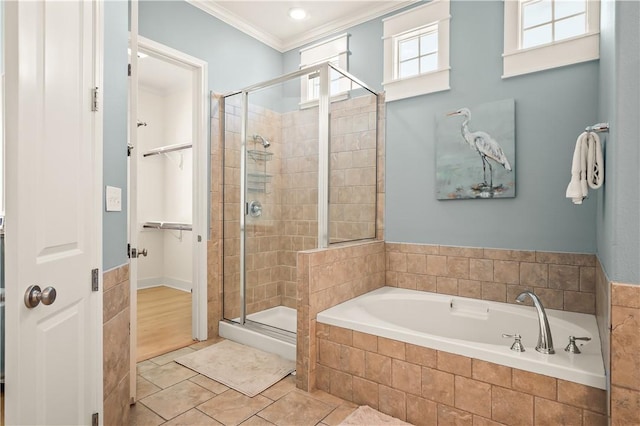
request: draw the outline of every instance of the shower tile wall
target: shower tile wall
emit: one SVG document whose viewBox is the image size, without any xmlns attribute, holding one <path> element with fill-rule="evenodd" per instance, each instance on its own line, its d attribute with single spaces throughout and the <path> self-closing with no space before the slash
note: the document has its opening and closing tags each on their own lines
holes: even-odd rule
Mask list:
<svg viewBox="0 0 640 426">
<path fill-rule="evenodd" d="M 248 191 L 247 201 L 258 199 L 263 208 L 260 218 L 247 218 L 246 266 L 247 282 L 247 314 L 280 305 L 295 308 L 297 296 L 296 259 L 297 252 L 317 248 L 318 148 L 318 108 L 310 108 L 282 114 L 250 104 L 247 137 L 248 150 L 264 150 L 259 143 L 254 145 L 252 135 L 259 134 L 272 142 L 267 152 L 274 154 L 267 160 L 247 158 L 247 173 L 265 173 L 271 177 L 264 187 L 266 192 Z M 337 242 L 374 237 L 376 224 L 376 125 L 376 96 L 370 95 L 332 104 L 331 169 L 331 242 Z M 239 283 L 240 263 L 240 133 L 241 117 L 240 98 L 226 98 L 225 112 L 224 195 L 224 306 L 226 319 L 238 317 L 240 313 Z"/>
</svg>

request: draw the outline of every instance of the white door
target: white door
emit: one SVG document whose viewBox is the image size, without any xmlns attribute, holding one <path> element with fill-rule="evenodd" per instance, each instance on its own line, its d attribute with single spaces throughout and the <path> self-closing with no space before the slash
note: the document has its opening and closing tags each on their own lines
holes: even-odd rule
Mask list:
<svg viewBox="0 0 640 426">
<path fill-rule="evenodd" d="M 49 424 L 84 425 L 92 423 L 92 413 L 102 413 L 102 290 L 92 292 L 92 270 L 101 266 L 101 189 L 102 171 L 101 112 L 92 112 L 92 87 L 101 87 L 100 69 L 101 51 L 100 28 L 102 4 L 98 1 L 5 1 L 6 132 L 6 298 L 6 424 Z M 32 285 L 55 288 L 58 296 L 52 304 L 27 308 L 24 298 L 25 292 Z"/>
</svg>

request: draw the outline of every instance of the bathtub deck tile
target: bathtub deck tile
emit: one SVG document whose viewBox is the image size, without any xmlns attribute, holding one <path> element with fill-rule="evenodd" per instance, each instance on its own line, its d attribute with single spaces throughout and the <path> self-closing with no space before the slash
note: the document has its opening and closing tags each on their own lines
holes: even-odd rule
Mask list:
<svg viewBox="0 0 640 426">
<path fill-rule="evenodd" d="M 557 380 L 558 388 L 557 401 L 563 403 L 578 407 L 595 411 L 602 414 L 605 414 L 607 409 L 606 394 L 605 390 L 595 388 L 559 379 Z"/>
<path fill-rule="evenodd" d="M 492 386 L 492 419 L 504 423 L 514 425 L 533 425 L 534 396 L 523 393 L 507 389 L 496 386 Z"/>
<path fill-rule="evenodd" d="M 415 364 L 394 359 L 392 361 L 392 387 L 400 390 L 409 393 L 419 396 L 421 395 L 421 367 Z"/>
<path fill-rule="evenodd" d="M 539 397 L 535 397 L 535 416 L 534 421 L 536 425 L 574 425 L 582 425 L 582 410 L 578 408 L 545 399 Z"/>
<path fill-rule="evenodd" d="M 473 417 L 473 426 L 501 426 L 504 424 L 492 420 L 490 419 L 475 415 Z"/>
<path fill-rule="evenodd" d="M 583 426 L 608 426 L 608 417 L 605 415 L 597 413 L 587 410 L 583 410 Z"/>
<path fill-rule="evenodd" d="M 365 357 L 365 378 L 384 385 L 391 386 L 391 358 L 389 357 L 370 352 L 366 352 Z"/>
<path fill-rule="evenodd" d="M 378 383 L 358 377 L 353 377 L 353 402 L 359 405 L 368 405 L 374 409 L 378 409 L 379 398 Z"/>
<path fill-rule="evenodd" d="M 383 355 L 402 360 L 406 360 L 405 343 L 397 341 L 381 337 L 378 337 L 378 353 Z"/>
<path fill-rule="evenodd" d="M 356 331 L 353 331 L 353 346 L 357 348 L 365 350 L 371 352 L 378 352 L 377 340 L 377 336 L 372 335 Z"/>
</svg>

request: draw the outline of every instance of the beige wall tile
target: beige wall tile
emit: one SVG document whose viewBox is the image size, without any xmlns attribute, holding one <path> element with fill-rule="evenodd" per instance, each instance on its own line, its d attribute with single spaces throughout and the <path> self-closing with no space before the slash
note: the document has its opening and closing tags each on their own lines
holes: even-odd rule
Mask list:
<svg viewBox="0 0 640 426">
<path fill-rule="evenodd" d="M 368 405 L 374 409 L 378 409 L 379 394 L 378 391 L 378 383 L 354 376 L 353 381 L 353 402 L 359 405 Z"/>
<path fill-rule="evenodd" d="M 640 392 L 613 385 L 611 389 L 611 426 L 623 426 L 636 425 L 640 424 Z"/>
<path fill-rule="evenodd" d="M 591 254 L 569 253 L 539 252 L 535 252 L 535 261 L 542 263 L 583 266 L 595 266 L 596 259 L 595 255 Z"/>
<path fill-rule="evenodd" d="M 130 284 L 128 278 L 126 280 L 111 287 L 110 289 L 103 292 L 103 323 L 105 323 L 112 319 L 118 313 L 129 307 Z"/>
<path fill-rule="evenodd" d="M 611 322 L 612 326 L 611 339 L 611 384 L 639 391 L 640 391 L 640 309 L 623 307 L 617 306 L 613 306 L 611 310 Z"/>
<path fill-rule="evenodd" d="M 609 424 L 609 420 L 608 416 L 601 414 L 592 412 L 587 410 L 583 410 L 583 426 L 606 426 Z"/>
<path fill-rule="evenodd" d="M 407 413 L 406 421 L 417 426 L 431 426 L 437 424 L 437 404 L 424 398 L 421 398 L 407 393 L 406 398 L 406 407 Z"/>
<path fill-rule="evenodd" d="M 423 347 L 411 344 L 406 344 L 406 361 L 423 366 L 434 368 L 436 367 L 436 361 L 437 351 L 433 349 Z"/>
<path fill-rule="evenodd" d="M 472 280 L 485 281 L 493 281 L 493 260 L 489 259 L 473 259 L 473 258 L 469 260 L 469 270 L 470 268 L 469 278 Z"/>
<path fill-rule="evenodd" d="M 486 383 L 459 376 L 455 376 L 455 407 L 466 411 L 486 417 L 491 417 L 491 385 Z"/>
<path fill-rule="evenodd" d="M 402 360 L 405 360 L 405 343 L 381 337 L 378 337 L 378 352 L 379 354 Z"/>
<path fill-rule="evenodd" d="M 379 405 L 378 407 L 379 411 L 397 418 L 401 420 L 406 420 L 406 401 L 404 392 L 399 391 L 383 385 L 379 385 Z"/>
<path fill-rule="evenodd" d="M 476 359 L 472 359 L 472 378 L 477 380 L 509 388 L 511 388 L 512 383 L 511 379 L 512 375 L 512 368 L 480 360 Z"/>
<path fill-rule="evenodd" d="M 480 281 L 460 279 L 458 281 L 458 295 L 463 297 L 467 297 L 477 299 L 482 299 L 482 286 Z"/>
<path fill-rule="evenodd" d="M 547 287 L 548 283 L 548 264 L 521 262 L 520 267 L 520 284 L 522 285 L 540 287 Z"/>
<path fill-rule="evenodd" d="M 556 400 L 557 392 L 557 382 L 555 378 L 538 374 L 517 369 L 513 369 L 513 389 L 521 391 L 538 396 L 552 400 Z"/>
<path fill-rule="evenodd" d="M 595 314 L 595 294 L 591 293 L 568 291 L 564 291 L 564 310 L 573 312 L 577 312 L 591 314 Z"/>
<path fill-rule="evenodd" d="M 441 351 L 437 351 L 437 368 L 440 370 L 471 378 L 471 358 Z"/>
<path fill-rule="evenodd" d="M 324 365 L 332 368 L 337 369 L 341 367 L 341 361 L 340 357 L 341 353 L 341 348 L 339 344 L 322 339 L 320 339 L 317 344 L 318 354 L 318 362 Z"/>
<path fill-rule="evenodd" d="M 537 397 L 535 399 L 535 425 L 574 425 L 578 426 L 582 425 L 582 410 L 578 408 L 541 398 Z"/>
<path fill-rule="evenodd" d="M 580 287 L 580 268 L 577 266 L 551 264 L 549 267 L 549 286 L 550 288 L 566 290 L 578 291 Z"/>
<path fill-rule="evenodd" d="M 640 309 L 640 286 L 635 285 L 612 283 L 611 288 L 611 305 Z"/>
<path fill-rule="evenodd" d="M 607 406 L 606 399 L 606 393 L 604 390 L 558 379 L 557 382 L 557 401 L 563 403 L 597 412 L 605 415 Z"/>
<path fill-rule="evenodd" d="M 366 378 L 375 382 L 389 386 L 391 385 L 391 358 L 389 357 L 370 352 L 366 352 L 365 357 L 365 376 Z"/>
<path fill-rule="evenodd" d="M 470 258 L 484 258 L 484 249 L 482 248 L 467 247 L 451 246 L 444 246 L 440 245 L 439 248 L 439 254 L 449 256 L 463 257 Z"/>
<path fill-rule="evenodd" d="M 389 252 L 387 255 L 387 269 L 392 271 L 401 272 L 407 272 L 407 255 L 403 253 L 393 252 Z"/>
<path fill-rule="evenodd" d="M 426 255 L 422 254 L 406 254 L 407 264 L 407 272 L 415 274 L 426 274 L 427 268 L 427 264 Z"/>
<path fill-rule="evenodd" d="M 103 335 L 103 346 L 104 350 L 103 357 L 103 393 L 106 398 L 114 391 L 123 378 L 129 378 L 129 348 L 130 344 L 129 340 L 129 307 L 116 315 L 108 322 L 104 324 Z"/>
<path fill-rule="evenodd" d="M 519 267 L 520 263 L 515 261 L 495 260 L 494 263 L 494 281 L 507 284 L 520 284 L 520 272 Z"/>
<path fill-rule="evenodd" d="M 422 397 L 445 404 L 453 406 L 454 404 L 454 375 L 449 373 L 426 367 L 422 367 Z"/>
<path fill-rule="evenodd" d="M 430 275 L 418 275 L 416 278 L 416 289 L 421 291 L 436 292 L 437 290 L 437 277 Z"/>
<path fill-rule="evenodd" d="M 372 335 L 356 331 L 353 331 L 353 337 L 352 335 L 353 342 L 353 346 L 357 348 L 363 349 L 370 352 L 377 352 L 377 336 Z"/>
<path fill-rule="evenodd" d="M 500 302 L 506 302 L 507 286 L 506 284 L 498 282 L 481 282 L 482 300 L 488 300 Z"/>
<path fill-rule="evenodd" d="M 447 256 L 447 275 L 452 278 L 469 279 L 469 258 L 461 257 Z"/>
<path fill-rule="evenodd" d="M 438 404 L 438 426 L 471 426 L 473 423 L 473 414 L 447 406 L 442 404 Z"/>
<path fill-rule="evenodd" d="M 517 261 L 532 262 L 536 261 L 536 252 L 530 251 L 509 250 L 499 249 L 494 249 L 484 248 L 484 257 L 488 259 L 502 260 L 509 261 Z"/>
<path fill-rule="evenodd" d="M 392 359 L 392 387 L 399 390 L 419 396 L 421 395 L 421 367 L 415 364 L 395 359 Z"/>
<path fill-rule="evenodd" d="M 533 425 L 534 403 L 532 395 L 506 389 L 500 387 L 492 386 L 492 419 L 496 421 L 510 425 Z"/>
<path fill-rule="evenodd" d="M 595 267 L 580 267 L 580 291 L 585 292 L 595 293 Z"/>
<path fill-rule="evenodd" d="M 346 329 L 341 327 L 331 326 L 329 334 L 329 340 L 341 344 L 348 345 L 352 345 L 352 338 L 353 334 L 352 330 Z"/>
<path fill-rule="evenodd" d="M 341 362 L 343 370 L 346 366 L 346 372 L 357 376 L 364 377 L 365 373 L 365 351 L 355 348 L 348 346 L 341 346 Z"/>
<path fill-rule="evenodd" d="M 349 374 L 334 370 L 330 370 L 330 389 L 329 393 L 340 398 L 345 399 L 349 401 L 353 401 L 353 376 Z"/>
<path fill-rule="evenodd" d="M 104 404 L 103 408 L 104 412 L 104 425 L 107 426 L 129 425 L 130 421 L 129 419 L 130 415 L 129 401 L 130 397 L 129 380 L 128 374 L 126 377 L 122 378 L 113 391 L 109 394 L 105 396 Z"/>
<path fill-rule="evenodd" d="M 427 274 L 431 275 L 440 276 L 446 276 L 447 272 L 447 257 L 439 255 L 427 255 Z"/>
<path fill-rule="evenodd" d="M 473 426 L 502 426 L 502 423 L 499 423 L 494 421 L 480 416 L 474 415 L 473 418 Z"/>
<path fill-rule="evenodd" d="M 458 279 L 446 277 L 438 276 L 436 279 L 436 283 L 437 293 L 443 294 L 454 295 L 458 295 Z"/>
<path fill-rule="evenodd" d="M 564 309 L 564 293 L 562 290 L 558 290 L 545 288 L 535 288 L 534 292 L 540 299 L 545 307 L 549 309 L 556 309 L 560 310 Z"/>
</svg>

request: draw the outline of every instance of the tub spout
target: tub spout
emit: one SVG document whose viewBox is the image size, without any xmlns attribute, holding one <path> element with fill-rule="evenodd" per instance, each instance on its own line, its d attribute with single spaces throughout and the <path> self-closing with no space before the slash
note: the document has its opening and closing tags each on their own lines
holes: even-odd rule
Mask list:
<svg viewBox="0 0 640 426">
<path fill-rule="evenodd" d="M 539 352 L 546 354 L 554 354 L 555 352 L 553 345 L 552 337 L 548 320 L 545 310 L 538 296 L 532 292 L 528 291 L 524 291 L 516 297 L 516 302 L 523 303 L 527 296 L 528 296 L 532 299 L 538 315 L 539 327 L 539 333 L 537 345 L 535 349 Z"/>
</svg>

